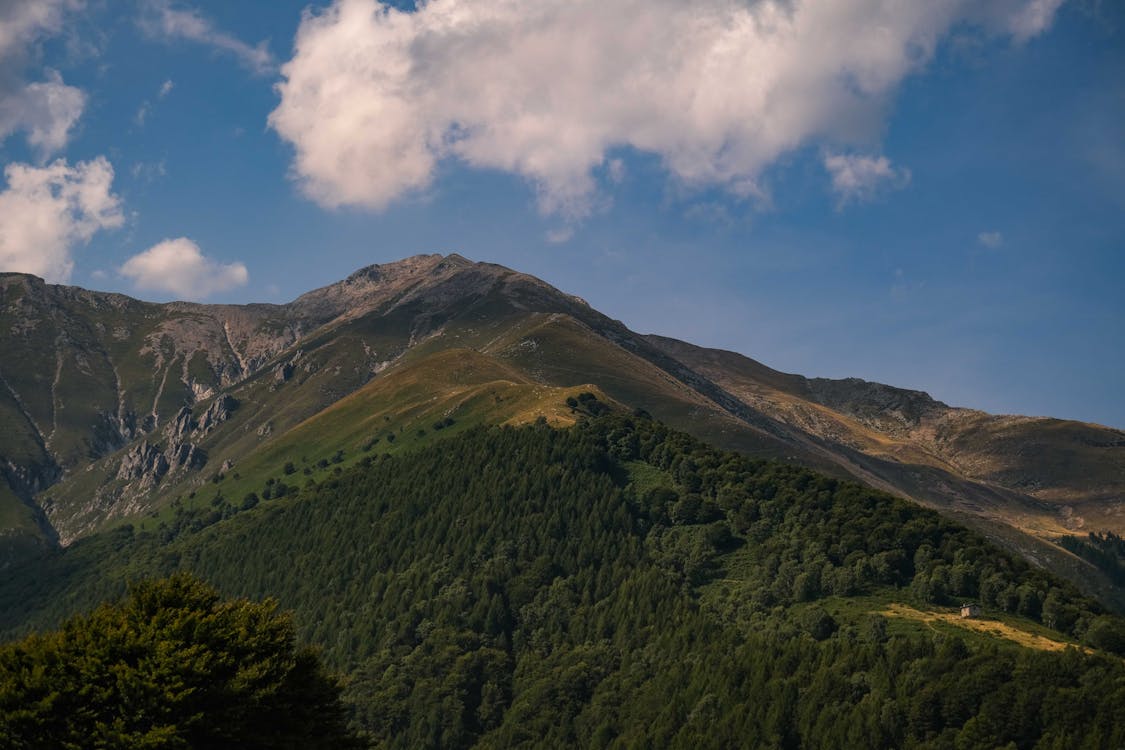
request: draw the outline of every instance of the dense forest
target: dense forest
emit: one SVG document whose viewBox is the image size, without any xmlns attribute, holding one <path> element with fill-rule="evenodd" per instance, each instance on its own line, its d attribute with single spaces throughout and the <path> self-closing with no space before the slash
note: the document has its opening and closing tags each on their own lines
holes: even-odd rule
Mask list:
<svg viewBox="0 0 1125 750">
<path fill-rule="evenodd" d="M 335 477 L 297 489 L 280 476 L 247 498 L 197 498 L 154 532 L 125 527 L 84 540 L 9 575 L 0 587 L 0 626 L 9 638 L 57 625 L 68 615 L 122 595 L 125 581 L 187 569 L 229 595 L 276 598 L 292 615 L 298 640 L 318 647 L 325 665 L 342 675 L 352 723 L 375 747 L 756 747 L 1097 748 L 1125 746 L 1125 624 L 1069 586 L 935 513 L 856 484 L 713 449 L 646 417 L 603 414 L 569 429 L 481 427 L 393 456 L 373 452 Z M 986 619 L 1060 648 L 1026 647 L 994 634 L 925 619 L 966 601 L 981 603 Z"/>
</svg>

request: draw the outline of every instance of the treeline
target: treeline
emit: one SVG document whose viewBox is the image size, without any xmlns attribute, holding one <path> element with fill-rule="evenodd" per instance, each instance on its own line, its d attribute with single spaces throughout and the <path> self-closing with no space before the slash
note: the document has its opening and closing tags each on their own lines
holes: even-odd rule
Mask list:
<svg viewBox="0 0 1125 750">
<path fill-rule="evenodd" d="M 380 456 L 321 483 L 206 525 L 165 536 L 122 529 L 87 540 L 0 585 L 0 616 L 9 632 L 44 626 L 117 591 L 120 579 L 189 569 L 230 594 L 275 597 L 293 613 L 299 639 L 320 646 L 326 665 L 349 676 L 344 692 L 356 724 L 377 747 L 933 747 L 1099 748 L 1125 744 L 1125 667 L 1119 657 L 1078 651 L 1039 652 L 993 640 L 890 627 L 879 614 L 834 618 L 822 600 L 863 594 L 924 606 L 972 598 L 1106 648 L 1125 648 L 1121 621 L 1069 587 L 936 514 L 855 484 L 710 448 L 653 420 L 608 414 L 573 427 L 479 428 L 404 455 Z"/>
</svg>

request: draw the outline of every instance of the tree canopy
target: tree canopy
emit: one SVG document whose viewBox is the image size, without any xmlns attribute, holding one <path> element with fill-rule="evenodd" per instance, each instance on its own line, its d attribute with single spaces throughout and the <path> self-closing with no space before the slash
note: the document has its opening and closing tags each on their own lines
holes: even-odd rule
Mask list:
<svg viewBox="0 0 1125 750">
<path fill-rule="evenodd" d="M 215 590 L 183 573 L 137 584 L 125 601 L 101 606 L 91 614 L 70 619 L 57 631 L 0 646 L 0 744 L 12 748 L 344 748 L 362 746 L 347 728 L 338 685 L 325 672 L 313 651 L 296 648 L 291 618 L 277 612 L 276 603 L 222 599 Z"/>
</svg>

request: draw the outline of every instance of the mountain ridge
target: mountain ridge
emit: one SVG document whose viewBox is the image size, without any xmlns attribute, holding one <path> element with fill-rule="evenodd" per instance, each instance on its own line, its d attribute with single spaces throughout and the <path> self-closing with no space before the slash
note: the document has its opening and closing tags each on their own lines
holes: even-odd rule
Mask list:
<svg viewBox="0 0 1125 750">
<path fill-rule="evenodd" d="M 118 518 L 158 511 L 174 494 L 190 493 L 365 385 L 439 352 L 458 347 L 475 351 L 545 387 L 597 386 L 608 400 L 646 411 L 708 441 L 753 455 L 788 460 L 839 476 L 849 476 L 979 524 L 991 532 L 1011 526 L 1010 546 L 1031 545 L 1060 564 L 1074 564 L 1073 554 L 1038 544 L 1061 534 L 1090 530 L 1125 531 L 1125 432 L 1066 420 L 994 415 L 944 404 L 924 393 L 857 379 L 834 380 L 781 373 L 747 357 L 654 335 L 641 335 L 541 280 L 501 266 L 434 254 L 368 266 L 284 304 L 212 305 L 184 302 L 148 303 L 122 295 L 47 284 L 26 274 L 0 274 L 0 344 L 13 356 L 0 363 L 0 414 L 11 427 L 0 444 L 1 502 L 28 532 L 27 513 L 37 517 L 42 545 L 51 546 L 51 529 L 65 543 Z"/>
</svg>

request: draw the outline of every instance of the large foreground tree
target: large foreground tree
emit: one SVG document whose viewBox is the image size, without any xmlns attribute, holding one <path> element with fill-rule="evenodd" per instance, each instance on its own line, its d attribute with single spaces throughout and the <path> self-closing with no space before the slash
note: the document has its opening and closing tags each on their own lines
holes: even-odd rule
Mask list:
<svg viewBox="0 0 1125 750">
<path fill-rule="evenodd" d="M 311 651 L 297 648 L 290 618 L 278 612 L 275 602 L 227 601 L 212 588 L 183 573 L 170 578 L 136 585 L 128 598 L 67 621 L 59 631 L 0 646 L 0 744 L 7 748 L 349 748 L 363 745 L 347 727 L 338 687 Z"/>
</svg>

